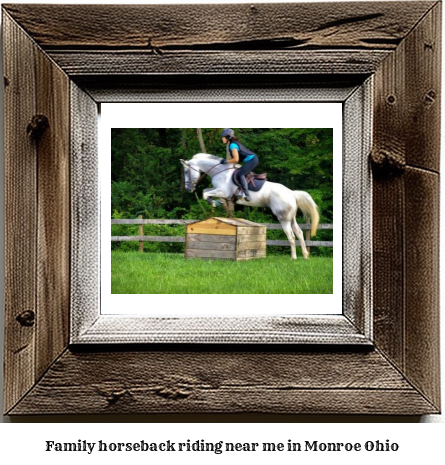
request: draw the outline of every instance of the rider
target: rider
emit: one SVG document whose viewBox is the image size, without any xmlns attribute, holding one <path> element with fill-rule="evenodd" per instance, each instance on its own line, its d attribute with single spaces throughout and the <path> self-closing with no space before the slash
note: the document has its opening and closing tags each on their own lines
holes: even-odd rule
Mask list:
<svg viewBox="0 0 445 465">
<path fill-rule="evenodd" d="M 238 178 L 244 191 L 236 197 L 243 198 L 248 202 L 250 199 L 249 193 L 245 176 L 253 170 L 258 165 L 259 161 L 255 153 L 246 148 L 244 145 L 239 142 L 232 129 L 224 129 L 221 135 L 223 143 L 228 146 L 228 151 L 232 158 L 228 160 L 224 159 L 220 162 L 223 164 L 228 163 L 237 163 L 242 162 L 244 164 L 238 173 Z"/>
</svg>

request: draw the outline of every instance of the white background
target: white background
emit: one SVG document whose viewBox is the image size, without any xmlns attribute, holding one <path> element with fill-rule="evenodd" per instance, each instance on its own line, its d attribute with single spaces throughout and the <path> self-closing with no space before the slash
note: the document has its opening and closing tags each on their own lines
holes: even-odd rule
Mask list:
<svg viewBox="0 0 445 465">
<path fill-rule="evenodd" d="M 224 416 L 179 417 L 178 416 L 144 416 L 116 417 L 110 416 L 74 417 L 70 416 L 54 417 L 37 417 L 17 419 L 10 423 L 11 419 L 3 417 L 4 424 L 0 425 L 0 460 L 4 463 L 12 462 L 23 463 L 27 462 L 77 464 L 83 462 L 112 464 L 130 460 L 132 464 L 147 464 L 155 460 L 161 463 L 228 463 L 243 463 L 247 460 L 254 460 L 259 464 L 279 461 L 284 464 L 307 463 L 319 464 L 329 462 L 346 464 L 369 463 L 391 464 L 398 463 L 442 463 L 444 455 L 445 419 L 443 415 L 425 416 L 421 418 L 344 416 L 299 417 L 277 416 L 264 417 Z M 78 452 L 68 453 L 44 453 L 45 440 L 55 440 L 69 442 L 85 439 L 89 441 L 137 441 L 142 440 L 161 441 L 169 438 L 174 441 L 202 439 L 247 442 L 301 440 L 338 441 L 345 442 L 350 441 L 387 440 L 399 443 L 400 453 L 366 453 L 358 455 L 354 453 L 320 453 L 316 455 L 260 454 L 244 456 L 242 452 L 235 455 L 212 455 L 196 453 L 167 456 L 152 456 L 132 454 L 108 454 L 99 461 L 97 456 Z M 442 343 L 442 397 L 444 401 L 445 369 L 443 362 L 445 356 Z M 3 338 L 4 319 L 1 319 L 0 338 Z M 160 0 L 155 2 L 140 2 L 132 0 L 133 3 L 164 3 Z M 65 3 L 95 3 L 79 0 Z M 184 1 L 170 0 L 169 3 L 188 3 Z M 442 219 L 445 201 L 442 194 Z M 441 252 L 441 270 L 445 269 Z M 444 131 L 442 127 L 442 148 L 444 145 Z M 437 424 L 420 425 L 418 421 Z M 444 317 L 440 326 L 444 334 Z M 191 424 L 179 423 L 184 421 L 199 422 Z M 0 344 L 0 350 L 3 351 L 3 339 Z M 67 422 L 61 426 L 55 422 Z M 133 423 L 124 425 L 114 422 Z M 241 0 L 237 3 L 252 3 Z M 260 422 L 254 425 L 246 422 Z M 59 3 L 40 1 L 39 3 Z M 105 3 L 123 3 L 118 1 Z M 0 192 L 3 197 L 3 185 Z M 14 3 L 31 3 L 27 2 L 9 2 Z M 3 212 L 3 201 L 0 205 Z M 221 0 L 216 3 L 225 3 Z"/>
<path fill-rule="evenodd" d="M 342 103 L 229 103 L 201 104 L 197 103 L 121 104 L 101 104 L 101 114 L 99 144 L 100 153 L 102 229 L 101 266 L 101 314 L 131 314 L 137 309 L 140 314 L 153 314 L 153 309 L 162 309 L 164 317 L 164 310 L 174 309 L 175 315 L 196 315 L 196 294 L 154 296 L 144 295 L 111 294 L 111 264 L 110 241 L 111 195 L 111 128 L 162 127 L 178 128 L 187 127 L 234 127 L 333 128 L 334 140 L 334 248 L 334 294 L 252 295 L 225 294 L 223 298 L 212 299 L 212 305 L 203 305 L 203 316 L 232 315 L 241 316 L 239 308 L 255 308 L 255 315 L 324 314 L 342 314 L 342 265 L 341 260 L 342 242 L 341 214 L 342 201 Z M 215 155 L 225 157 L 225 147 L 221 142 L 221 151 Z M 224 294 L 224 283 L 216 282 L 221 294 Z M 303 260 L 300 248 L 296 247 L 299 260 Z M 295 190 L 300 186 L 288 186 Z"/>
</svg>

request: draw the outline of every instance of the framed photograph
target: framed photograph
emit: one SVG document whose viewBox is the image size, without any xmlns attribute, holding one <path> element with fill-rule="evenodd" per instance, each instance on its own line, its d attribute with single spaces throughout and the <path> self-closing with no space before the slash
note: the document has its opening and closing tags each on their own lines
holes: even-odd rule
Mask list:
<svg viewBox="0 0 445 465">
<path fill-rule="evenodd" d="M 226 235 L 207 234 L 197 237 L 199 247 L 174 243 L 176 254 L 153 253 L 140 256 L 137 243 L 121 243 L 110 252 L 109 217 L 122 217 L 122 211 L 133 209 L 125 218 L 135 216 L 136 209 L 144 207 L 148 217 L 155 210 L 149 197 L 143 204 L 129 202 L 128 191 L 136 178 L 135 190 L 146 182 L 147 190 L 164 199 L 160 208 L 162 223 L 175 223 L 173 219 L 165 220 L 169 203 L 175 212 L 184 208 L 186 199 L 178 193 L 181 174 L 180 157 L 196 154 L 196 129 L 162 129 L 134 128 L 147 123 L 179 126 L 187 114 L 187 124 L 202 121 L 218 123 L 233 118 L 238 127 L 243 120 L 257 125 L 282 126 L 288 124 L 290 111 L 293 123 L 305 128 L 259 129 L 237 129 L 237 133 L 249 135 L 254 143 L 261 136 L 263 150 L 262 165 L 267 164 L 268 140 L 273 139 L 275 145 L 281 145 L 280 152 L 270 154 L 268 172 L 274 159 L 289 157 L 293 164 L 297 152 L 321 170 L 325 164 L 326 175 L 318 175 L 318 187 L 325 191 L 327 211 L 332 203 L 339 218 L 342 210 L 342 137 L 343 103 L 338 99 L 345 98 L 348 121 L 361 121 L 361 115 L 353 119 L 351 112 L 362 109 L 363 97 L 359 89 L 348 88 L 341 91 L 322 89 L 318 98 L 306 91 L 289 93 L 289 103 L 274 102 L 272 92 L 259 89 L 254 92 L 262 97 L 262 102 L 256 104 L 252 93 L 250 103 L 211 103 L 211 96 L 206 96 L 208 103 L 147 103 L 102 105 L 101 112 L 102 169 L 101 194 L 102 233 L 100 310 L 92 328 L 82 328 L 80 339 L 92 342 L 95 332 L 105 342 L 102 326 L 106 325 L 111 340 L 125 341 L 130 332 L 134 342 L 176 341 L 243 342 L 324 342 L 349 335 L 364 343 L 368 341 L 362 334 L 354 336 L 356 332 L 343 314 L 354 314 L 351 298 L 342 304 L 342 265 L 341 254 L 342 224 L 336 230 L 339 252 L 333 261 L 332 250 L 326 250 L 322 256 L 314 256 L 308 264 L 298 249 L 301 264 L 290 261 L 289 241 L 267 241 L 268 245 L 284 242 L 288 247 L 285 251 L 240 268 Z M 352 136 L 345 141 L 345 151 L 351 154 L 347 162 L 349 196 L 355 188 L 358 205 L 348 204 L 347 209 L 357 224 L 369 222 L 371 189 L 362 197 L 364 179 L 369 183 L 369 167 L 350 145 L 351 140 L 362 140 L 362 125 L 347 132 Z M 222 129 L 203 129 L 202 133 L 211 151 L 227 153 L 220 136 Z M 264 185 L 257 198 L 254 193 L 248 204 L 258 204 L 270 196 L 276 201 L 283 186 L 275 183 Z M 267 212 L 254 211 L 251 207 L 240 212 L 251 216 L 235 219 L 244 227 L 259 227 L 252 218 L 272 218 Z M 222 174 L 232 172 L 230 166 L 220 165 L 221 157 L 196 155 Z M 239 254 L 243 255 L 246 246 L 260 248 L 256 231 L 245 236 L 243 231 Z M 187 254 L 219 258 L 217 263 L 198 263 L 183 259 Z M 370 255 L 369 240 L 364 239 L 363 244 L 356 241 L 356 255 Z M 348 284 L 355 289 L 344 293 L 360 292 L 370 298 L 370 283 L 359 290 L 352 280 Z M 206 210 L 201 204 L 197 209 L 209 223 L 208 216 L 218 216 L 211 207 Z M 216 298 L 208 295 L 198 305 L 196 294 L 225 294 Z M 304 328 L 309 315 L 318 316 L 310 325 L 310 335 Z M 122 226 L 136 221 L 126 219 L 113 221 L 123 231 Z M 154 144 L 165 130 L 166 138 L 161 141 L 165 147 L 159 148 Z M 346 235 L 350 245 L 357 232 L 353 227 Z M 345 258 L 345 267 L 351 271 L 358 264 Z M 344 327 L 345 333 L 328 329 L 332 325 Z M 371 276 L 370 270 L 356 270 L 357 275 Z M 138 239 L 130 236 L 117 236 L 119 240 Z M 284 199 L 274 209 L 286 208 Z M 313 333 L 313 323 L 324 329 Z M 287 180 L 304 178 L 293 173 Z M 351 105 L 358 97 L 361 101 L 352 110 Z M 170 181 L 162 183 L 158 176 L 164 176 Z M 284 318 L 288 323 L 286 331 L 282 330 Z M 144 172 L 141 178 L 132 167 Z M 168 202 L 169 196 L 183 199 Z M 251 234 L 253 246 L 245 241 Z M 172 180 L 176 180 L 177 189 L 171 188 Z M 331 103 L 321 102 L 320 98 L 331 99 Z M 297 204 L 292 193 L 291 207 Z M 196 205 L 197 199 L 192 194 L 191 201 Z M 149 249 L 159 250 L 154 243 Z M 110 193 L 110 178 L 114 186 Z M 168 241 L 179 238 L 167 236 Z M 295 147 L 287 141 L 291 137 Z M 162 161 L 155 153 L 162 153 Z M 221 207 L 219 214 L 226 214 Z"/>
<path fill-rule="evenodd" d="M 376 414 L 416 415 L 440 412 L 439 353 L 439 211 L 441 2 L 363 2 L 359 4 L 331 3 L 191 5 L 4 5 L 2 11 L 5 112 L 5 207 L 6 223 L 4 412 L 9 415 L 46 414 L 205 413 Z M 241 128 L 272 125 L 284 128 L 332 128 L 334 132 L 334 210 L 333 292 L 321 296 L 325 303 L 310 306 L 317 295 L 253 294 L 253 310 L 241 314 L 228 310 L 245 303 L 245 295 L 147 293 L 139 303 L 110 289 L 110 128 L 178 128 L 199 124 L 217 128 L 231 125 Z M 323 121 L 329 114 L 323 105 L 335 106 L 338 117 Z M 130 121 L 139 115 L 135 108 L 144 109 L 143 121 Z M 115 104 L 124 122 L 109 113 Z M 252 115 L 250 121 L 239 117 L 248 109 Z M 308 122 L 311 109 L 316 108 L 314 122 Z M 297 114 L 308 115 L 303 123 Z"/>
</svg>

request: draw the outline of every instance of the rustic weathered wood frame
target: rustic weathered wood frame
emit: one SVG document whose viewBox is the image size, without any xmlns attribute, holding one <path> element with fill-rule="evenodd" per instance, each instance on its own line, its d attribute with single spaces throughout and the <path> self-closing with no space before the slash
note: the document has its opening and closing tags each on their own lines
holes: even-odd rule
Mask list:
<svg viewBox="0 0 445 465">
<path fill-rule="evenodd" d="M 4 411 L 9 415 L 64 413 L 350 413 L 415 414 L 440 412 L 439 354 L 438 223 L 441 38 L 441 2 L 373 2 L 369 3 L 216 5 L 153 6 L 115 5 L 3 5 L 3 23 L 5 108 L 6 269 L 5 274 L 5 380 Z M 373 134 L 371 160 L 373 167 L 373 346 L 269 346 L 185 345 L 81 347 L 69 345 L 70 282 L 71 227 L 88 227 L 88 212 L 70 208 L 70 174 L 70 159 L 73 144 L 78 144 L 78 155 L 93 171 L 95 161 L 89 157 L 95 129 L 85 124 L 74 138 L 71 125 L 71 109 L 83 108 L 86 114 L 97 102 L 112 101 L 117 92 L 133 100 L 148 91 L 186 92 L 201 87 L 216 89 L 230 85 L 239 90 L 260 85 L 275 88 L 358 85 L 373 76 Z M 84 185 L 85 198 L 94 194 Z"/>
</svg>

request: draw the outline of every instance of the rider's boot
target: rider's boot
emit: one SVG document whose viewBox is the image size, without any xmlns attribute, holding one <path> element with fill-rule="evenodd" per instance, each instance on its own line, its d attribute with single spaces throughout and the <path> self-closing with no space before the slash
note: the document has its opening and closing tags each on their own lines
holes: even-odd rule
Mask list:
<svg viewBox="0 0 445 465">
<path fill-rule="evenodd" d="M 241 184 L 243 189 L 243 193 L 242 197 L 247 201 L 250 201 L 250 198 L 247 184 L 246 180 L 244 176 L 240 175 L 239 178 Z"/>
</svg>

